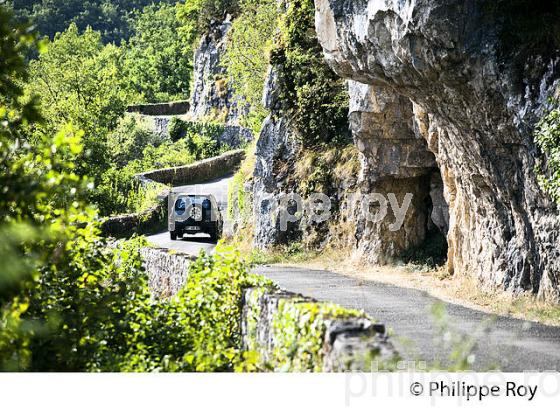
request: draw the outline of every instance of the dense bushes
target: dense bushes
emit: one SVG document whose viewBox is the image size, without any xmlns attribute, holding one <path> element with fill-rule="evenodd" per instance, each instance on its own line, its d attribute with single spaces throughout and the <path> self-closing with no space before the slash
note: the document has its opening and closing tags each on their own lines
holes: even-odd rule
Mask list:
<svg viewBox="0 0 560 410">
<path fill-rule="evenodd" d="M 74 23 L 65 31 L 56 35 L 47 45 L 47 50 L 30 63 L 30 79 L 25 83 L 26 95 L 40 95 L 41 111 L 46 121 L 35 129 L 36 138 L 56 133 L 69 122 L 83 131 L 83 148 L 76 162 L 76 174 L 93 178 L 95 190 L 90 193 L 89 200 L 95 203 L 104 215 L 132 211 L 124 205 L 135 202 L 135 184 L 131 175 L 154 168 L 188 164 L 213 152 L 211 142 L 208 149 L 191 152 L 192 144 L 165 142 L 137 119 L 130 117 L 122 118 L 127 106 L 141 101 L 186 97 L 191 69 L 191 49 L 177 33 L 179 26 L 175 6 L 164 5 L 148 6 L 131 24 L 135 31 L 130 40 L 118 47 L 113 44 L 103 45 L 102 34 L 89 28 L 82 32 Z"/>
<path fill-rule="evenodd" d="M 219 249 L 216 257 L 202 256 L 190 267 L 187 285 L 179 294 L 160 306 L 163 309 L 157 317 L 150 316 L 136 329 L 134 345 L 139 347 L 131 351 L 126 370 L 151 370 L 160 369 L 178 371 L 232 371 L 235 363 L 242 360 L 240 334 L 242 292 L 246 288 L 270 283 L 263 278 L 250 274 L 247 265 L 242 262 L 238 254 L 229 249 Z M 134 363 L 142 363 L 141 368 L 135 368 Z"/>
<path fill-rule="evenodd" d="M 180 34 L 183 25 L 177 16 L 177 9 L 183 6 L 178 3 L 174 5 L 160 4 L 152 4 L 136 14 L 132 24 L 133 34 L 129 41 L 120 47 L 124 50 L 125 60 L 125 70 L 123 74 L 134 88 L 143 95 L 143 100 L 150 102 L 164 102 L 185 99 L 189 97 L 193 50 L 190 42 Z"/>
<path fill-rule="evenodd" d="M 139 160 L 143 158 L 146 147 L 151 146 L 157 146 L 163 143 L 162 137 L 155 134 L 146 122 L 138 115 L 128 115 L 120 119 L 116 128 L 107 136 L 107 146 L 112 164 L 119 168 L 134 160 Z"/>
<path fill-rule="evenodd" d="M 231 149 L 229 145 L 220 143 L 220 138 L 226 129 L 221 123 L 198 121 L 187 121 L 176 118 L 173 118 L 169 127 L 169 133 L 172 141 L 185 140 L 189 150 L 194 156 L 198 160 L 217 156 Z"/>
<path fill-rule="evenodd" d="M 29 365 L 31 358 L 29 347 L 29 337 L 43 330 L 45 323 L 36 323 L 25 318 L 33 302 L 29 292 L 39 286 L 44 271 L 56 271 L 63 275 L 80 272 L 84 274 L 92 261 L 89 254 L 84 253 L 79 256 L 80 264 L 69 268 L 72 251 L 80 252 L 81 248 L 77 246 L 90 231 L 82 226 L 92 219 L 92 210 L 84 205 L 83 198 L 88 189 L 88 180 L 75 174 L 76 158 L 82 150 L 80 133 L 67 126 L 55 134 L 31 135 L 30 130 L 41 124 L 35 101 L 22 98 L 23 91 L 19 85 L 28 78 L 22 51 L 33 45 L 34 39 L 26 27 L 15 26 L 6 10 L 0 6 L 0 47 L 3 57 L 0 66 L 0 194 L 0 370 L 15 370 Z"/>
<path fill-rule="evenodd" d="M 544 163 L 542 168 L 537 170 L 539 181 L 544 190 L 560 205 L 560 103 L 555 101 L 552 109 L 544 117 L 538 125 L 535 136 L 535 140 L 544 155 Z"/>
</svg>

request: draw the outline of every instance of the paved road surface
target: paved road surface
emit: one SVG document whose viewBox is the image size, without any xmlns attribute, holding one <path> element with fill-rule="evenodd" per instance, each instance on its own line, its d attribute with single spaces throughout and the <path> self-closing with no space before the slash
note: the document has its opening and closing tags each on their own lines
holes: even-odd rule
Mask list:
<svg viewBox="0 0 560 410">
<path fill-rule="evenodd" d="M 162 248 L 171 249 L 196 256 L 203 250 L 207 253 L 212 253 L 216 245 L 210 241 L 209 235 L 204 234 L 190 235 L 186 235 L 183 240 L 171 241 L 168 231 L 148 237 L 148 241 L 153 244 Z M 230 175 L 204 184 L 183 186 L 173 188 L 173 192 L 195 194 L 211 194 L 215 196 L 220 206 L 224 220 L 224 232 L 228 232 L 230 228 L 230 224 L 227 218 L 227 199 L 228 185 L 232 178 Z"/>
<path fill-rule="evenodd" d="M 374 318 L 388 326 L 399 338 L 393 339 L 402 355 L 409 359 L 419 358 L 433 364 L 438 357 L 445 358 L 438 345 L 434 343 L 434 338 L 441 340 L 429 312 L 431 308 L 438 300 L 423 292 L 374 282 L 355 279 L 327 271 L 271 266 L 257 268 L 258 273 L 263 274 L 277 283 L 283 288 L 324 301 L 334 302 L 346 307 L 363 309 Z M 535 323 L 502 317 L 496 317 L 457 305 L 445 303 L 451 325 L 458 331 L 471 336 L 477 340 L 478 347 L 475 351 L 475 369 L 482 371 L 497 368 L 507 371 L 539 370 L 537 371 L 560 370 L 560 328 L 543 326 Z M 413 344 L 413 350 L 406 347 L 409 342 Z"/>
<path fill-rule="evenodd" d="M 433 339 L 441 339 L 429 312 L 431 307 L 438 301 L 424 292 L 350 278 L 332 272 L 281 267 L 261 267 L 256 270 L 275 281 L 283 288 L 325 301 L 334 302 L 347 307 L 363 309 L 373 317 L 385 324 L 398 336 L 393 339 L 399 350 L 407 359 L 422 359 L 432 363 L 438 358 L 444 359 L 446 355 Z M 509 318 L 495 318 L 487 314 L 452 304 L 445 304 L 450 319 L 449 323 L 461 333 L 474 336 L 477 341 L 475 368 L 479 370 L 487 370 L 496 366 L 505 371 L 540 370 L 560 370 L 560 328 L 548 327 Z M 171 241 L 167 232 L 147 238 L 155 245 L 197 255 L 203 249 L 210 254 L 216 248 L 206 235 L 188 236 L 183 240 Z M 231 175 L 202 185 L 178 187 L 173 191 L 215 195 L 224 213 L 227 208 L 227 188 Z"/>
</svg>

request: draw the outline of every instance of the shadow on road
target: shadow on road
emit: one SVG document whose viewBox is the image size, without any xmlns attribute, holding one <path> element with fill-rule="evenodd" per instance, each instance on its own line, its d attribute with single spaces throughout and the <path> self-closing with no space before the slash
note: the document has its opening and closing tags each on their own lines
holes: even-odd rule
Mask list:
<svg viewBox="0 0 560 410">
<path fill-rule="evenodd" d="M 181 239 L 178 239 L 177 242 L 187 242 L 205 244 L 210 244 L 215 245 L 215 241 L 214 243 L 208 235 L 208 237 L 190 236 L 186 236 Z"/>
</svg>

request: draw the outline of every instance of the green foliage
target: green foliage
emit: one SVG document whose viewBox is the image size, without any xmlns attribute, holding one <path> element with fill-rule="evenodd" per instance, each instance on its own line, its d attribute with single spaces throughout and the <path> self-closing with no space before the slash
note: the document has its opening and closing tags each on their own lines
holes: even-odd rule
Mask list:
<svg viewBox="0 0 560 410">
<path fill-rule="evenodd" d="M 107 136 L 107 144 L 108 152 L 111 158 L 111 163 L 118 168 L 122 167 L 134 160 L 139 160 L 143 158 L 144 150 L 149 146 L 158 146 L 163 142 L 160 136 L 156 135 L 142 119 L 139 115 L 127 115 L 119 120 L 117 127 Z"/>
<path fill-rule="evenodd" d="M 152 4 L 154 0 L 17 0 L 13 0 L 13 7 L 20 19 L 29 20 L 34 24 L 41 35 L 45 35 L 53 39 L 56 33 L 62 32 L 71 24 L 75 24 L 82 31 L 89 27 L 101 33 L 104 43 L 120 43 L 122 39 L 127 39 L 133 33 L 133 24 L 132 20 L 134 12 L 142 9 L 146 6 Z M 159 0 L 163 3 L 176 3 L 176 0 Z"/>
<path fill-rule="evenodd" d="M 40 279 L 42 269 L 64 269 L 64 256 L 67 243 L 82 232 L 79 227 L 92 218 L 91 209 L 85 207 L 82 199 L 87 190 L 88 180 L 75 174 L 75 158 L 82 151 L 81 134 L 70 127 L 62 128 L 55 136 L 40 135 L 32 139 L 28 131 L 41 124 L 34 99 L 22 99 L 23 90 L 18 85 L 28 78 L 22 53 L 34 46 L 34 37 L 26 27 L 15 25 L 4 7 L 0 5 L 0 47 L 3 56 L 0 67 L 0 217 L 0 370 L 16 370 L 28 366 L 31 360 L 29 341 L 32 334 L 39 331 L 44 324 L 31 321 L 25 317 L 31 302 L 28 291 L 36 285 Z"/>
<path fill-rule="evenodd" d="M 359 317 L 364 317 L 363 312 L 346 309 L 336 305 L 323 303 L 312 303 L 295 300 L 281 300 L 277 312 L 274 317 L 272 330 L 275 343 L 273 354 L 269 366 L 280 371 L 303 372 L 321 372 L 324 359 L 324 339 L 327 319 Z"/>
<path fill-rule="evenodd" d="M 189 94 L 190 79 L 192 74 L 192 57 L 193 51 L 189 42 L 180 35 L 182 24 L 177 17 L 177 9 L 182 6 L 179 2 L 177 5 L 153 4 L 143 9 L 141 13 L 136 14 L 132 24 L 134 34 L 127 43 L 121 47 L 125 49 L 126 59 L 124 75 L 136 91 L 143 93 L 143 100 L 150 102 L 163 102 L 188 98 Z"/>
<path fill-rule="evenodd" d="M 121 74 L 123 70 L 122 51 L 113 45 L 103 46 L 100 34 L 89 29 L 80 35 L 76 25 L 72 25 L 63 33 L 56 35 L 54 41 L 48 44 L 48 50 L 30 64 L 30 80 L 27 84 L 26 90 L 29 95 L 40 95 L 42 112 L 47 122 L 42 132 L 49 134 L 57 131 L 66 123 L 70 123 L 84 130 L 84 149 L 79 159 L 77 172 L 81 175 L 88 175 L 97 179 L 108 168 L 106 140 L 107 134 L 116 127 L 119 119 L 128 104 L 139 99 L 138 94 L 131 90 L 126 80 Z"/>
<path fill-rule="evenodd" d="M 179 294 L 165 303 L 159 304 L 157 309 L 152 309 L 149 315 L 139 315 L 133 338 L 130 341 L 131 350 L 123 362 L 121 370 L 146 371 L 162 370 L 167 371 L 231 371 L 237 362 L 243 360 L 240 348 L 241 328 L 240 330 L 242 293 L 245 288 L 265 286 L 270 283 L 263 278 L 250 274 L 247 265 L 241 261 L 239 254 L 228 248 L 219 248 L 215 256 L 201 255 L 197 261 L 191 265 L 186 286 Z"/>
<path fill-rule="evenodd" d="M 221 136 L 225 130 L 225 128 L 223 124 L 213 122 L 193 121 L 186 121 L 175 117 L 170 121 L 169 130 L 170 136 L 173 141 L 186 138 L 188 139 L 192 134 L 197 134 L 217 140 L 219 136 Z"/>
<path fill-rule="evenodd" d="M 245 184 L 246 180 L 244 174 L 237 172 L 228 186 L 228 216 L 232 221 L 235 217 L 235 209 L 237 209 L 242 219 L 247 220 L 251 211 L 251 203 L 248 199 L 248 196 L 245 191 Z"/>
<path fill-rule="evenodd" d="M 225 127 L 221 124 L 212 122 L 190 121 L 181 120 L 177 118 L 173 118 L 169 127 L 169 132 L 172 140 L 177 141 L 181 140 L 185 141 L 187 148 L 194 156 L 196 160 L 199 160 L 217 156 L 231 149 L 230 145 L 218 143 L 219 137 L 225 132 Z"/>
<path fill-rule="evenodd" d="M 544 155 L 544 166 L 540 169 L 536 169 L 541 187 L 560 205 L 560 103 L 555 101 L 552 108 L 542 119 L 538 125 L 535 134 L 535 142 Z"/>
<path fill-rule="evenodd" d="M 228 36 L 228 43 L 222 64 L 226 69 L 231 84 L 237 96 L 250 105 L 248 117 L 244 119 L 245 125 L 252 129 L 257 134 L 260 130 L 261 124 L 267 114 L 262 104 L 262 98 L 264 85 L 269 66 L 269 53 L 273 45 L 273 37 L 277 29 L 278 5 L 276 0 L 261 0 L 257 1 L 241 0 L 239 7 L 241 11 L 239 15 L 234 21 Z"/>
<path fill-rule="evenodd" d="M 191 154 L 186 140 L 180 140 L 174 143 L 166 141 L 157 146 L 147 144 L 143 149 L 140 159 L 135 159 L 121 167 L 115 166 L 108 169 L 102 177 L 94 198 L 99 207 L 100 213 L 105 216 L 130 213 L 139 209 L 144 210 L 154 204 L 145 196 L 149 195 L 153 199 L 153 192 L 146 191 L 147 187 L 141 185 L 136 175 L 140 173 L 152 170 L 192 164 L 197 159 Z"/>
<path fill-rule="evenodd" d="M 31 371 L 80 371 L 113 370 L 131 346 L 126 342 L 132 335 L 134 323 L 134 312 L 149 304 L 150 296 L 138 251 L 145 244 L 140 240 L 122 244 L 115 250 L 110 249 L 95 236 L 95 231 L 82 232 L 66 245 L 59 269 L 43 269 L 39 285 L 29 292 L 30 305 L 26 315 L 32 320 L 48 324 L 45 332 L 33 335 L 30 345 L 32 354 Z"/>
<path fill-rule="evenodd" d="M 287 11 L 281 15 L 280 24 L 281 35 L 278 46 L 271 53 L 271 63 L 282 67 L 280 78 L 280 99 L 284 113 L 291 118 L 301 140 L 305 147 L 315 147 L 322 144 L 348 144 L 349 138 L 347 116 L 349 104 L 345 81 L 341 79 L 327 66 L 315 32 L 314 19 L 315 10 L 313 0 L 297 0 L 287 2 Z"/>
</svg>

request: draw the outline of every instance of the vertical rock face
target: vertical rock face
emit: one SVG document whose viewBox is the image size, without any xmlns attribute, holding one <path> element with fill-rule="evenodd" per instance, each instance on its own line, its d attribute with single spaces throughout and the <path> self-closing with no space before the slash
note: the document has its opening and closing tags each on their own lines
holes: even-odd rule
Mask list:
<svg viewBox="0 0 560 410">
<path fill-rule="evenodd" d="M 226 129 L 220 140 L 234 146 L 239 146 L 243 141 L 253 140 L 252 132 L 239 124 L 240 117 L 246 113 L 245 105 L 234 97 L 234 93 L 228 82 L 226 71 L 221 62 L 227 46 L 227 34 L 231 27 L 231 19 L 229 16 L 223 23 L 216 25 L 207 33 L 201 39 L 199 46 L 195 52 L 194 63 L 194 79 L 188 116 L 192 120 L 200 121 L 209 120 L 217 120 L 225 122 Z"/>
<path fill-rule="evenodd" d="M 333 217 L 328 221 L 319 222 L 310 220 L 308 210 L 303 202 L 299 220 L 287 223 L 283 229 L 281 215 L 287 211 L 291 215 L 297 215 L 298 208 L 289 200 L 291 194 L 299 194 L 304 201 L 309 199 L 310 192 L 302 192 L 302 177 L 308 177 L 314 173 L 313 164 L 305 165 L 303 158 L 306 152 L 298 138 L 289 117 L 284 114 L 280 107 L 278 76 L 283 67 L 279 65 L 272 68 L 268 76 L 265 86 L 263 100 L 265 106 L 271 113 L 264 122 L 256 147 L 256 161 L 252 185 L 254 208 L 254 245 L 261 249 L 276 245 L 289 245 L 300 241 L 314 248 L 321 248 L 335 240 L 346 245 L 350 242 L 355 245 L 354 230 L 343 231 L 341 226 L 345 221 L 346 217 L 351 211 L 341 211 L 350 196 L 357 188 L 357 176 L 353 174 L 344 176 L 339 173 L 335 181 L 320 189 L 320 193 L 328 195 L 334 208 L 340 207 L 341 212 L 333 213 Z M 335 169 L 339 164 L 333 159 L 329 166 Z"/>
<path fill-rule="evenodd" d="M 292 192 L 293 188 L 286 183 L 287 174 L 280 169 L 288 170 L 293 166 L 297 153 L 301 149 L 286 119 L 278 115 L 277 76 L 277 68 L 272 68 L 269 73 L 264 89 L 263 102 L 266 108 L 273 112 L 265 119 L 256 148 L 256 161 L 254 174 L 253 193 L 255 208 L 255 245 L 259 248 L 286 243 L 291 239 L 299 238 L 301 234 L 300 226 L 291 224 L 288 230 L 280 230 L 279 213 L 277 205 L 284 193 Z"/>
<path fill-rule="evenodd" d="M 316 27 L 327 61 L 339 75 L 370 86 L 370 91 L 364 92 L 365 86 L 354 87 L 353 95 L 367 104 L 373 99 L 367 93 L 384 96 L 391 113 L 383 123 L 374 126 L 378 135 L 392 135 L 391 141 L 371 144 L 372 138 L 363 138 L 363 114 L 354 115 L 353 125 L 358 146 L 364 155 L 364 165 L 370 175 L 387 173 L 410 174 L 410 178 L 422 178 L 430 164 L 424 147 L 410 135 L 410 129 L 426 140 L 428 149 L 436 158 L 443 184 L 442 196 L 437 175 L 428 177 L 425 193 L 431 196 L 433 222 L 445 230 L 447 208 L 442 202 L 443 196 L 449 206 L 449 266 L 451 270 L 475 275 L 484 284 L 499 286 L 515 292 L 527 290 L 558 301 L 560 273 L 560 217 L 557 209 L 539 189 L 534 173 L 535 151 L 530 133 L 547 99 L 557 87 L 560 75 L 553 61 L 528 56 L 524 61 L 511 61 L 505 56 L 499 30 L 500 24 L 499 13 L 491 14 L 482 0 L 316 0 Z M 400 168 L 385 166 L 384 158 L 396 149 Z"/>
<path fill-rule="evenodd" d="M 363 257 L 375 263 L 383 263 L 396 256 L 411 247 L 419 245 L 425 238 L 431 211 L 429 186 L 431 175 L 438 172 L 434 155 L 428 150 L 426 141 L 415 133 L 412 110 L 412 103 L 406 98 L 392 92 L 385 87 L 377 87 L 353 81 L 349 81 L 350 107 L 349 120 L 355 143 L 361 154 L 362 168 L 360 179 L 361 195 L 373 193 L 381 194 L 385 197 L 393 193 L 402 205 L 408 192 L 414 195 L 402 227 L 397 230 L 390 229 L 395 218 L 387 217 L 380 221 L 371 221 L 361 215 L 361 206 L 356 216 L 358 248 Z"/>
</svg>

